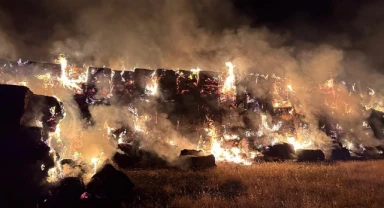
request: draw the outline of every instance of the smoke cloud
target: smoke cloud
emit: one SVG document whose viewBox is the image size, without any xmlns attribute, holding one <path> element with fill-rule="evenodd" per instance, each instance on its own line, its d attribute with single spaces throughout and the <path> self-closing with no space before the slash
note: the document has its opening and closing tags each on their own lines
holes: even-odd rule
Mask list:
<svg viewBox="0 0 384 208">
<path fill-rule="evenodd" d="M 108 66 L 114 69 L 130 69 L 138 66 L 144 68 L 154 68 L 187 69 L 199 67 L 203 70 L 225 72 L 225 61 L 233 61 L 238 77 L 245 77 L 251 73 L 268 74 L 275 74 L 290 81 L 294 90 L 295 102 L 300 103 L 300 112 L 306 115 L 305 121 L 317 126 L 318 112 L 326 114 L 347 129 L 358 127 L 366 115 L 361 115 L 360 97 L 352 96 L 344 84 L 335 83 L 334 87 L 338 95 L 337 100 L 325 94 L 312 93 L 311 88 L 324 84 L 331 78 L 342 80 L 376 89 L 376 98 L 382 98 L 383 80 L 382 68 L 384 63 L 381 57 L 381 39 L 384 29 L 384 15 L 380 12 L 384 5 L 374 1 L 362 7 L 355 6 L 356 14 L 348 14 L 353 20 L 341 31 L 321 25 L 315 30 L 304 21 L 288 24 L 287 30 L 271 28 L 258 23 L 258 27 L 251 27 L 252 20 L 240 14 L 231 1 L 177 0 L 148 0 L 144 1 L 130 0 L 103 0 L 95 2 L 90 0 L 75 1 L 55 0 L 41 0 L 36 3 L 42 5 L 42 15 L 34 16 L 29 25 L 16 26 L 22 20 L 15 20 L 13 16 L 5 12 L 0 12 L 0 17 L 5 17 L 0 29 L 0 56 L 7 58 L 19 58 L 49 61 L 62 53 L 67 54 L 74 63 L 98 66 Z M 91 133 L 103 129 L 104 121 L 119 118 L 119 110 L 111 107 L 96 107 L 91 110 L 98 124 L 92 130 L 84 132 L 84 138 L 92 138 L 92 140 L 83 140 L 83 146 L 96 151 L 99 145 L 103 147 L 105 152 L 112 152 L 113 147 L 103 139 L 99 133 Z M 73 118 L 63 121 L 62 128 L 68 138 L 77 138 L 77 129 L 83 129 L 78 113 L 73 107 L 73 100 L 67 95 L 54 94 L 62 99 L 68 112 Z M 270 85 L 255 84 L 248 90 L 257 96 L 263 97 L 270 92 Z M 344 8 L 342 2 L 333 7 L 335 14 Z M 324 100 L 334 100 L 338 108 L 332 108 L 332 104 L 325 105 Z M 173 130 L 171 134 L 173 138 L 183 138 Z M 164 118 L 161 127 L 171 126 Z M 345 114 L 345 108 L 351 108 L 353 113 Z M 129 117 L 122 120 L 132 126 Z M 365 138 L 365 132 L 360 132 L 358 137 Z M 314 129 L 314 135 L 324 134 Z M 336 23 L 346 23 L 342 18 Z M 35 88 L 33 92 L 40 93 Z M 317 138 L 327 138 L 322 135 Z M 181 143 L 188 143 L 182 139 Z"/>
</svg>

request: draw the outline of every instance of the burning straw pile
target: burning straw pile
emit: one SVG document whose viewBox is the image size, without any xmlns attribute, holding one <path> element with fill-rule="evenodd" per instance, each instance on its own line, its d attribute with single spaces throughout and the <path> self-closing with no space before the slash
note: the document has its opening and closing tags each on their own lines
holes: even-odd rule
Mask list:
<svg viewBox="0 0 384 208">
<path fill-rule="evenodd" d="M 127 194 L 134 185 L 128 178 L 114 167 L 127 168 L 153 168 L 176 167 L 184 169 L 197 169 L 214 167 L 216 162 L 230 162 L 247 165 L 263 161 L 282 161 L 287 160 L 312 161 L 376 158 L 382 158 L 383 148 L 380 141 L 384 138 L 384 121 L 383 104 L 373 89 L 347 83 L 332 77 L 326 82 L 307 89 L 291 80 L 274 75 L 258 74 L 236 75 L 236 67 L 230 62 L 225 63 L 226 73 L 207 71 L 198 68 L 189 70 L 145 69 L 137 68 L 131 71 L 121 71 L 104 68 L 71 66 L 64 56 L 60 56 L 55 64 L 28 62 L 13 62 L 3 61 L 0 73 L 1 110 L 6 154 L 15 156 L 7 164 L 10 178 L 31 178 L 22 195 L 29 196 L 29 203 L 37 203 L 40 197 L 43 205 L 57 207 L 57 202 L 72 201 L 108 199 L 116 203 Z M 320 107 L 308 108 L 302 94 L 322 99 Z M 15 194 L 23 184 L 19 179 L 9 181 L 10 187 L 17 188 L 8 198 L 17 200 Z M 16 168 L 13 164 L 26 164 Z M 353 122 L 344 122 L 352 117 Z"/>
</svg>

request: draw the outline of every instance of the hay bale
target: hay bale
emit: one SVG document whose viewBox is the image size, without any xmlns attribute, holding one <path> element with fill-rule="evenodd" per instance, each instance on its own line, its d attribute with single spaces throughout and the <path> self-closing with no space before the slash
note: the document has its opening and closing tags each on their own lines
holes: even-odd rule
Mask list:
<svg viewBox="0 0 384 208">
<path fill-rule="evenodd" d="M 375 147 L 364 147 L 364 150 L 360 155 L 367 158 L 373 158 L 371 159 L 380 158 L 383 156 L 382 151 L 381 151 Z"/>
<path fill-rule="evenodd" d="M 91 180 L 88 184 L 86 188 L 89 194 L 96 198 L 106 198 L 119 200 L 124 198 L 124 197 L 128 196 L 129 192 L 134 188 L 134 183 L 130 180 L 128 176 L 122 172 L 116 169 L 110 164 L 106 164 L 93 176 Z"/>
<path fill-rule="evenodd" d="M 182 151 L 181 149 L 180 156 L 204 156 L 204 153 L 200 150 L 195 150 L 183 149 Z"/>
<path fill-rule="evenodd" d="M 139 148 L 139 146 L 132 145 L 126 144 L 119 144 L 118 146 L 118 150 L 114 155 L 112 159 L 120 168 L 128 169 L 126 168 L 156 168 L 166 167 L 168 166 L 168 162 L 164 159 L 158 156 L 156 153 Z"/>
<path fill-rule="evenodd" d="M 344 148 L 339 148 L 335 149 L 332 149 L 331 155 L 331 159 L 334 160 L 349 160 L 351 157 L 351 155 L 348 149 Z"/>
<path fill-rule="evenodd" d="M 188 169 L 199 170 L 211 168 L 216 167 L 215 161 L 215 157 L 211 154 L 212 155 L 200 156 L 185 155 L 179 157 L 179 163 L 182 169 Z"/>
<path fill-rule="evenodd" d="M 158 80 L 159 98 L 161 102 L 167 102 L 178 99 L 176 97 L 177 82 L 176 84 L 176 72 L 173 70 L 159 69 L 155 72 L 157 73 Z"/>
<path fill-rule="evenodd" d="M 0 85 L 0 120 L 4 128 L 14 126 L 18 127 L 24 114 L 26 110 L 30 104 L 30 100 L 32 99 L 34 95 L 28 88 L 23 86 L 7 85 Z"/>
<path fill-rule="evenodd" d="M 379 139 L 384 139 L 384 131 L 383 133 L 384 125 L 384 113 L 376 110 L 372 109 L 370 117 L 368 119 L 368 123 L 372 129 L 376 138 Z"/>
<path fill-rule="evenodd" d="M 302 149 L 298 149 L 300 150 L 296 150 L 296 154 L 298 158 L 297 160 L 301 162 L 309 162 L 320 161 L 324 161 L 325 159 L 325 154 L 320 150 Z"/>
<path fill-rule="evenodd" d="M 280 143 L 267 147 L 266 149 L 263 153 L 265 157 L 278 158 L 284 161 L 285 160 L 296 159 L 297 157 L 293 145 L 286 143 Z"/>
</svg>

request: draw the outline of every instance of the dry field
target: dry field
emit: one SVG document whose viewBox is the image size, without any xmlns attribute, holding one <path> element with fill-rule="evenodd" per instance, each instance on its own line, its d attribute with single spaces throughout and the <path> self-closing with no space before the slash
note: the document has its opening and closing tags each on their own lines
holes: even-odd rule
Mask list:
<svg viewBox="0 0 384 208">
<path fill-rule="evenodd" d="M 230 164 L 218 164 L 217 168 L 203 171 L 155 170 L 131 170 L 126 172 L 136 185 L 134 192 L 126 202 L 125 207 L 233 207 L 360 207 L 384 207 L 384 160 L 379 161 L 359 161 L 317 164 L 299 163 L 268 163 L 245 166 Z"/>
</svg>

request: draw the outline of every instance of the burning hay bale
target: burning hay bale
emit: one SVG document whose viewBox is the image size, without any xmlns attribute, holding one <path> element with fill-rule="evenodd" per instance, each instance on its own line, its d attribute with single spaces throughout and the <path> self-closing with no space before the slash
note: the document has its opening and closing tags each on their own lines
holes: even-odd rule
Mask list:
<svg viewBox="0 0 384 208">
<path fill-rule="evenodd" d="M 297 161 L 302 162 L 307 162 L 324 161 L 325 159 L 325 154 L 320 150 L 302 149 L 298 149 L 300 150 L 296 150 L 297 160 Z"/>
<path fill-rule="evenodd" d="M 263 153 L 265 162 L 266 161 L 279 161 L 292 160 L 297 158 L 293 145 L 286 143 L 281 143 L 270 146 L 269 145 Z"/>
</svg>

